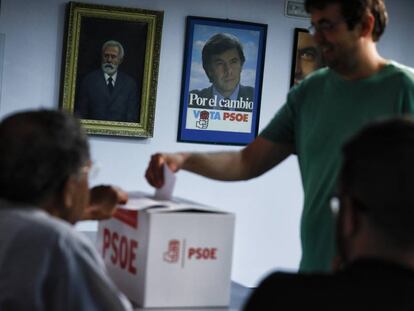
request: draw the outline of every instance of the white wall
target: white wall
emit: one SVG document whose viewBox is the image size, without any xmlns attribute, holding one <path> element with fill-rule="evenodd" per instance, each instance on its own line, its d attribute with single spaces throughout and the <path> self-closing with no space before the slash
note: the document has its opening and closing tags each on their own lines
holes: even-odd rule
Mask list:
<svg viewBox="0 0 414 311">
<path fill-rule="evenodd" d="M 268 24 L 268 29 L 260 122 L 260 128 L 263 128 L 283 102 L 289 87 L 290 69 L 294 27 L 308 27 L 309 21 L 284 17 L 284 0 L 157 0 L 93 0 L 88 2 L 165 11 L 162 39 L 155 122 L 154 138 L 148 139 L 138 139 L 91 137 L 92 156 L 101 166 L 100 174 L 95 183 L 110 182 L 129 190 L 153 191 L 143 177 L 149 157 L 153 152 L 187 150 L 210 151 L 225 149 L 235 150 L 239 147 L 219 147 L 211 145 L 176 143 L 182 68 L 185 24 L 185 16 L 190 15 L 234 19 Z M 253 285 L 266 273 L 273 269 L 297 269 L 300 257 L 299 222 L 303 197 L 296 159 L 291 157 L 277 168 L 257 179 L 247 182 L 228 183 L 211 181 L 185 172 L 179 172 L 175 195 L 184 197 L 235 212 L 237 217 L 233 267 L 233 279 L 246 285 Z M 0 116 L 23 109 L 39 107 L 58 107 L 64 26 L 65 0 L 1 0 L 0 33 L 5 34 L 3 77 L 0 104 Z M 414 7 L 414 2 L 407 0 L 388 1 L 391 23 L 379 46 L 385 57 L 413 66 L 412 14 Z M 87 223 L 80 227 L 84 229 L 96 228 L 95 223 Z"/>
</svg>

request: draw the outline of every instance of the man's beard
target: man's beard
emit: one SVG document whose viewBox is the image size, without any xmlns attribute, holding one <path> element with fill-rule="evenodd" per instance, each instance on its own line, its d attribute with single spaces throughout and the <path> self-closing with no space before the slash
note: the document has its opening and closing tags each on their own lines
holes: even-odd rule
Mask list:
<svg viewBox="0 0 414 311">
<path fill-rule="evenodd" d="M 319 46 L 322 52 L 322 58 L 326 65 L 333 70 L 340 74 L 346 75 L 354 73 L 359 67 L 358 59 L 354 56 L 359 52 L 355 46 L 351 47 L 335 46 L 328 43 L 324 43 Z M 329 49 L 334 49 L 330 53 L 334 54 L 329 56 L 324 53 L 324 48 Z"/>
<path fill-rule="evenodd" d="M 107 75 L 112 75 L 117 71 L 118 65 L 115 65 L 111 63 L 103 63 L 101 66 L 102 69 L 104 73 L 109 74 Z"/>
</svg>

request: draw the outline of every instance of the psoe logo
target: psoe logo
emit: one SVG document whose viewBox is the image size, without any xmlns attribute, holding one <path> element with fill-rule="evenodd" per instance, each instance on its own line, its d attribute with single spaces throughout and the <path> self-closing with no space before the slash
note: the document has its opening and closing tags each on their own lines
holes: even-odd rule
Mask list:
<svg viewBox="0 0 414 311">
<path fill-rule="evenodd" d="M 207 129 L 208 127 L 209 119 L 209 115 L 210 115 L 208 111 L 204 110 L 200 112 L 199 117 L 199 121 L 196 121 L 196 127 L 202 129 Z"/>
<path fill-rule="evenodd" d="M 173 239 L 169 241 L 167 251 L 163 253 L 163 260 L 169 263 L 175 263 L 179 261 L 180 247 L 180 241 L 175 239 Z"/>
</svg>

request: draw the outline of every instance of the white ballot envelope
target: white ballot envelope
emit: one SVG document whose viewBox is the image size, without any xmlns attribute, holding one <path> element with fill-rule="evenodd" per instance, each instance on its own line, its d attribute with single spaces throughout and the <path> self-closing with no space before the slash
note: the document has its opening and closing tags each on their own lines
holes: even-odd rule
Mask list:
<svg viewBox="0 0 414 311">
<path fill-rule="evenodd" d="M 154 199 L 159 200 L 171 200 L 173 196 L 173 192 L 176 180 L 176 175 L 170 170 L 166 164 L 165 163 L 163 167 L 164 175 L 164 184 L 161 188 L 157 188 L 155 192 Z"/>
</svg>

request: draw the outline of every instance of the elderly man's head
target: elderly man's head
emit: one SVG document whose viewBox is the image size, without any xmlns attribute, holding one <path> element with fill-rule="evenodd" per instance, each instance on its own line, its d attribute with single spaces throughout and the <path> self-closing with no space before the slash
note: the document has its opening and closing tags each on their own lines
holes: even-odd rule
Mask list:
<svg viewBox="0 0 414 311">
<path fill-rule="evenodd" d="M 10 116 L 0 122 L 0 198 L 25 205 L 37 205 L 70 222 L 76 222 L 89 202 L 89 190 L 87 176 L 90 163 L 89 148 L 86 137 L 82 130 L 78 121 L 72 117 L 62 112 L 47 110 L 21 112 Z"/>
<path fill-rule="evenodd" d="M 114 40 L 110 40 L 105 42 L 102 47 L 102 53 L 101 66 L 103 71 L 109 75 L 113 75 L 118 69 L 118 66 L 122 63 L 124 56 L 124 49 L 120 42 Z"/>
</svg>

